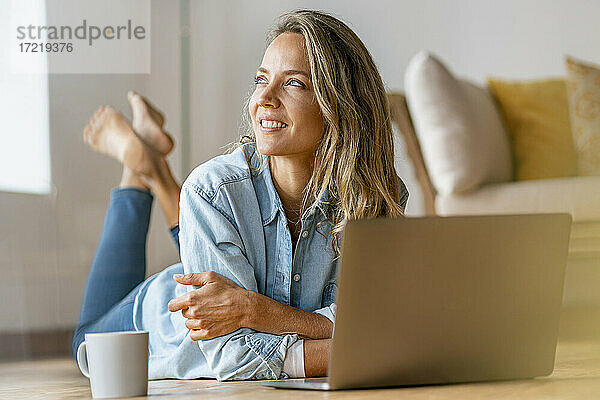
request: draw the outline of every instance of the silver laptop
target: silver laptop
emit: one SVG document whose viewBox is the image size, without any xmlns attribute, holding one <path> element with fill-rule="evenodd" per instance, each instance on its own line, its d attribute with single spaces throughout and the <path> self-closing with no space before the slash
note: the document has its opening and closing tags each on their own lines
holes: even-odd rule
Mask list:
<svg viewBox="0 0 600 400">
<path fill-rule="evenodd" d="M 350 221 L 346 226 L 338 280 L 337 315 L 327 378 L 261 382 L 266 386 L 322 390 L 467 382 L 527 378 L 549 374 L 553 371 L 571 220 L 569 214 L 536 214 L 532 215 L 511 215 L 409 218 Z"/>
</svg>

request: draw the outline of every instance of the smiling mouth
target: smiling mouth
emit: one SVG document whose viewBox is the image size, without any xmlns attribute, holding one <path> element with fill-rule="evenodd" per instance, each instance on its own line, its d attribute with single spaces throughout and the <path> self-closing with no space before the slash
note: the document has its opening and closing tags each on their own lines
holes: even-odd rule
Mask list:
<svg viewBox="0 0 600 400">
<path fill-rule="evenodd" d="M 263 119 L 261 121 L 260 119 L 260 124 L 261 130 L 269 132 L 280 130 L 286 128 L 287 128 L 288 125 L 280 121 Z"/>
</svg>

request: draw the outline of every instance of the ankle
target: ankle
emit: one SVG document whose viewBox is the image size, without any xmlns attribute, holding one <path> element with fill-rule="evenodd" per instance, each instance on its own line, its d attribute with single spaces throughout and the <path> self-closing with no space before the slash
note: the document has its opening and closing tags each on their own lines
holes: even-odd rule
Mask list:
<svg viewBox="0 0 600 400">
<path fill-rule="evenodd" d="M 169 165 L 165 158 L 154 153 L 151 162 L 152 167 L 147 174 L 140 174 L 145 184 L 153 191 L 169 191 L 175 181 L 171 173 Z"/>
<path fill-rule="evenodd" d="M 157 169 L 158 172 L 155 178 L 146 177 L 146 183 L 151 189 L 157 198 L 160 204 L 168 224 L 171 227 L 177 225 L 179 221 L 179 199 L 181 188 L 173 176 L 167 162 L 163 159 L 161 163 L 162 166 Z"/>
<path fill-rule="evenodd" d="M 149 191 L 152 189 L 147 185 L 146 185 L 144 181 L 140 175 L 136 173 L 126 166 L 124 166 L 122 175 L 121 180 L 119 184 L 119 188 L 135 188 L 143 190 Z"/>
</svg>

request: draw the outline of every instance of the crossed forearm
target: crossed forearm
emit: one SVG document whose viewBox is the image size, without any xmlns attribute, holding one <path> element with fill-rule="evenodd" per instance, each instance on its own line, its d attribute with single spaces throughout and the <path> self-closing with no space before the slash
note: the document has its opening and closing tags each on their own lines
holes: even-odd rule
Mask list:
<svg viewBox="0 0 600 400">
<path fill-rule="evenodd" d="M 295 333 L 303 338 L 314 339 L 327 339 L 331 337 L 333 325 L 331 321 L 325 316 L 311 312 L 306 311 L 282 304 L 268 297 L 252 291 L 250 297 L 252 304 L 248 311 L 248 317 L 245 325 L 249 328 L 262 332 L 280 335 Z"/>
<path fill-rule="evenodd" d="M 199 285 L 203 287 L 188 292 L 170 301 L 168 309 L 172 312 L 181 311 L 186 320 L 185 326 L 191 330 L 190 336 L 191 340 L 208 340 L 230 333 L 244 326 L 258 331 L 278 335 L 295 333 L 304 339 L 304 362 L 306 376 L 325 376 L 327 369 L 333 325 L 329 319 L 319 314 L 302 310 L 282 304 L 266 296 L 242 288 L 230 280 L 210 271 L 203 273 L 193 273 L 185 275 L 174 275 L 174 279 L 180 284 L 189 285 Z"/>
<path fill-rule="evenodd" d="M 329 354 L 332 339 L 322 339 L 320 340 L 304 340 L 304 368 L 306 377 L 315 377 L 326 376 L 328 367 Z"/>
<path fill-rule="evenodd" d="M 319 314 L 306 311 L 282 304 L 266 296 L 251 291 L 252 305 L 249 312 L 248 327 L 258 331 L 279 335 L 295 333 L 304 338 L 304 369 L 307 377 L 325 376 L 327 372 L 332 330 L 333 325 L 329 319 Z"/>
</svg>

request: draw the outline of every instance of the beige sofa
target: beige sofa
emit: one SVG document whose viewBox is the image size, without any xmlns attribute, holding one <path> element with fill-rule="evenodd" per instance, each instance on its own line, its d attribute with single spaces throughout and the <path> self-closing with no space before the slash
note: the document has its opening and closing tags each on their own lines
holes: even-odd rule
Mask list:
<svg viewBox="0 0 600 400">
<path fill-rule="evenodd" d="M 516 182 L 512 181 L 485 183 L 476 186 L 465 192 L 444 194 L 439 194 L 433 185 L 428 166 L 424 159 L 421 143 L 415 131 L 404 93 L 389 93 L 392 118 L 405 143 L 406 152 L 413 166 L 415 177 L 422 192 L 425 214 L 430 215 L 444 215 L 495 214 L 564 212 L 570 213 L 573 219 L 563 305 L 567 307 L 577 307 L 600 306 L 600 177 L 577 177 Z"/>
</svg>

